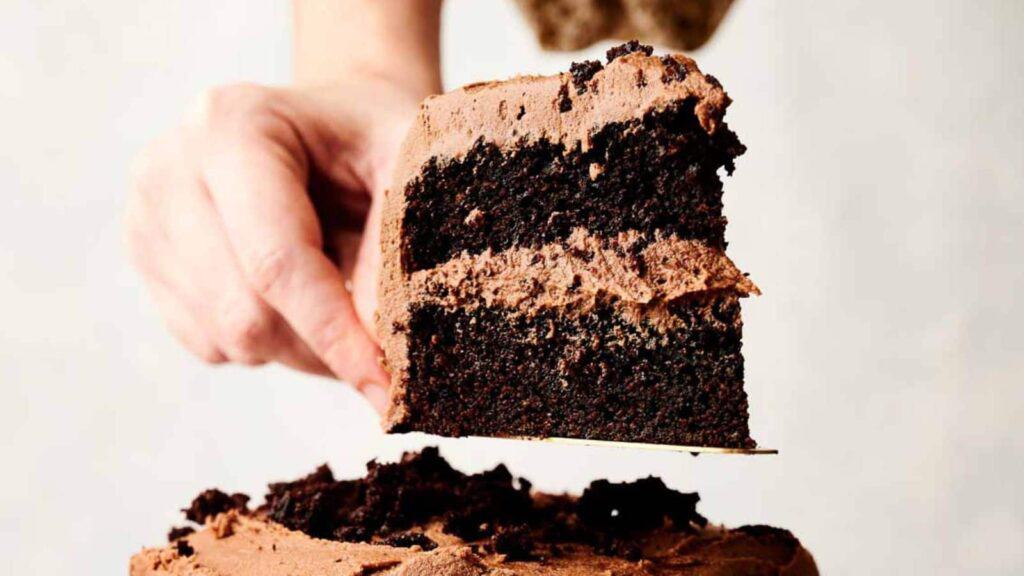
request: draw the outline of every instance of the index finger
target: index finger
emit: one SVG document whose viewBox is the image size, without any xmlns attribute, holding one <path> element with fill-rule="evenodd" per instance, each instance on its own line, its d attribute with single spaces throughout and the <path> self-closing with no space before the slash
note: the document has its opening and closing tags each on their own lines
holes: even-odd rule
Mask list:
<svg viewBox="0 0 1024 576">
<path fill-rule="evenodd" d="M 387 385 L 388 377 L 378 362 L 380 352 L 360 322 L 340 272 L 322 251 L 322 235 L 315 211 L 305 189 L 306 177 L 305 168 L 292 152 L 273 142 L 248 142 L 219 147 L 217 153 L 210 157 L 204 173 L 211 196 L 218 210 L 243 273 L 256 292 L 285 318 L 292 327 L 335 374 L 361 388 L 369 384 Z"/>
</svg>

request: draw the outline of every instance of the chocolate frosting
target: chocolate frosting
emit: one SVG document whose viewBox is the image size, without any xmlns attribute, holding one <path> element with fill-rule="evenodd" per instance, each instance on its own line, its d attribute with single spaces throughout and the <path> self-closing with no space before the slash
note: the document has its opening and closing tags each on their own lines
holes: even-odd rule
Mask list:
<svg viewBox="0 0 1024 576">
<path fill-rule="evenodd" d="M 435 268 L 416 272 L 411 275 L 410 293 L 413 299 L 450 307 L 484 305 L 516 309 L 528 315 L 544 309 L 559 308 L 571 313 L 588 311 L 600 299 L 609 298 L 616 302 L 645 306 L 710 291 L 730 291 L 742 296 L 760 293 L 756 285 L 743 274 L 724 253 L 701 242 L 670 237 L 659 237 L 648 242 L 636 232 L 622 233 L 611 239 L 601 239 L 578 227 L 565 243 L 551 243 L 539 249 L 515 248 L 496 254 L 489 251 L 477 255 L 463 254 Z"/>
<path fill-rule="evenodd" d="M 130 560 L 130 576 L 291 576 L 297 574 L 313 574 L 327 576 L 543 576 L 578 576 L 600 574 L 623 576 L 685 575 L 694 576 L 735 576 L 753 574 L 788 576 L 816 576 L 818 572 L 810 554 L 783 531 L 773 534 L 757 533 L 775 529 L 728 530 L 713 526 L 695 534 L 666 537 L 651 546 L 656 560 L 632 560 L 598 554 L 586 547 L 565 546 L 559 556 L 540 561 L 514 561 L 501 554 L 489 553 L 450 537 L 446 540 L 431 531 L 431 536 L 444 542 L 434 550 L 425 551 L 418 547 L 404 548 L 374 544 L 339 542 L 316 539 L 265 520 L 231 511 L 211 520 L 206 528 L 185 538 L 188 552 L 182 553 L 177 545 L 142 550 Z"/>
</svg>

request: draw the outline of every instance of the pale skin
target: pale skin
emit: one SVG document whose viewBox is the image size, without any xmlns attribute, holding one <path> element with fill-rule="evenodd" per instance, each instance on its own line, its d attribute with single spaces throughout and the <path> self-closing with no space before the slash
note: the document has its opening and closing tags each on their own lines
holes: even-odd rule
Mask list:
<svg viewBox="0 0 1024 576">
<path fill-rule="evenodd" d="M 294 0 L 294 86 L 231 85 L 214 88 L 201 96 L 180 125 L 146 148 L 137 158 L 125 218 L 126 238 L 132 260 L 141 273 L 171 332 L 193 355 L 213 365 L 228 362 L 253 365 L 275 362 L 309 373 L 341 379 L 356 386 L 377 410 L 384 410 L 389 377 L 380 364 L 380 351 L 373 329 L 380 255 L 379 238 L 381 204 L 401 140 L 423 97 L 440 91 L 438 43 L 441 0 Z"/>
</svg>

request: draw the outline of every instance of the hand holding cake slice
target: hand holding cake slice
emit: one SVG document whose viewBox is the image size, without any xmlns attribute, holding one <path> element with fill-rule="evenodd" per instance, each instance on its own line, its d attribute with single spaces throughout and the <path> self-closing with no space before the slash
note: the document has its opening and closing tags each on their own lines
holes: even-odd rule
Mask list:
<svg viewBox="0 0 1024 576">
<path fill-rule="evenodd" d="M 734 158 L 746 150 L 722 119 L 730 100 L 714 77 L 702 74 L 692 60 L 678 55 L 652 56 L 651 49 L 633 42 L 609 51 L 607 66 L 595 61 L 574 64 L 570 73 L 473 85 L 426 100 L 401 152 L 393 186 L 386 199 L 382 234 L 384 255 L 379 330 L 394 385 L 385 427 L 394 432 L 419 431 L 449 436 L 561 437 L 698 446 L 751 448 L 744 388 L 739 299 L 759 290 L 726 256 L 720 168 L 731 174 Z"/>
</svg>

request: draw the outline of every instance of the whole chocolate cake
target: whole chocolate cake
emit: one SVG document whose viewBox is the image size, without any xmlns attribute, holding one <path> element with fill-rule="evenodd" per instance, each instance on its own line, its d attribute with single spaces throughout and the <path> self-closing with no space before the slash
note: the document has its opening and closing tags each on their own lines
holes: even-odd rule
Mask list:
<svg viewBox="0 0 1024 576">
<path fill-rule="evenodd" d="M 385 427 L 394 432 L 420 431 L 444 435 L 560 437 L 751 449 L 741 350 L 740 298 L 759 290 L 727 257 L 720 171 L 731 173 L 743 146 L 722 119 L 730 100 L 715 78 L 702 74 L 692 60 L 678 55 L 652 56 L 650 48 L 633 42 L 608 51 L 608 64 L 592 61 L 574 64 L 570 73 L 478 84 L 426 100 L 402 150 L 393 186 L 386 199 L 383 227 L 384 264 L 379 330 L 394 385 Z"/>
<path fill-rule="evenodd" d="M 653 477 L 630 483 L 594 482 L 579 498 L 534 493 L 526 480 L 514 478 L 504 466 L 469 476 L 451 468 L 433 448 L 389 464 L 370 463 L 365 479 L 337 481 L 325 465 L 299 481 L 271 484 L 264 505 L 249 512 L 247 496 L 207 490 L 184 511 L 188 520 L 204 526 L 197 531 L 191 526 L 171 529 L 168 547 L 145 549 L 131 559 L 130 575 L 279 576 L 299 574 L 325 576 L 399 576 L 656 575 L 725 576 L 756 575 L 816 576 L 815 561 L 789 531 L 765 526 L 748 526 L 732 529 L 711 526 L 696 510 L 698 495 L 675 492 Z"/>
</svg>

